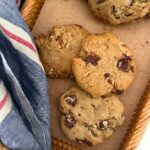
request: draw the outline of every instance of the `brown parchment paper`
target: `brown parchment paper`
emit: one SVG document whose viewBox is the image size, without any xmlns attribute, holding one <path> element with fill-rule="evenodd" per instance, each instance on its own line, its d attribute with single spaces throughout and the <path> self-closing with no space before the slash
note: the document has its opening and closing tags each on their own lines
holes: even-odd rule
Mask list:
<svg viewBox="0 0 150 150">
<path fill-rule="evenodd" d="M 61 139 L 66 142 L 77 145 L 80 148 L 84 150 L 117 150 L 125 134 L 137 104 L 148 80 L 150 76 L 150 17 L 138 20 L 131 23 L 117 26 L 112 26 L 108 24 L 103 22 L 93 15 L 89 9 L 86 0 L 47 0 L 44 5 L 35 25 L 32 32 L 34 36 L 38 35 L 43 32 L 48 31 L 52 26 L 56 25 L 71 24 L 73 23 L 82 25 L 92 33 L 113 32 L 119 35 L 122 40 L 126 44 L 133 50 L 136 58 L 138 67 L 137 74 L 136 78 L 134 82 L 129 88 L 120 98 L 125 106 L 125 120 L 124 125 L 117 130 L 112 137 L 106 139 L 104 143 L 98 145 L 92 148 L 84 146 L 74 143 L 66 138 L 61 130 L 59 122 L 59 111 L 58 107 L 59 103 L 59 98 L 64 91 L 68 89 L 76 83 L 68 79 L 48 79 L 49 83 L 49 92 L 51 108 L 51 132 L 53 136 Z"/>
</svg>

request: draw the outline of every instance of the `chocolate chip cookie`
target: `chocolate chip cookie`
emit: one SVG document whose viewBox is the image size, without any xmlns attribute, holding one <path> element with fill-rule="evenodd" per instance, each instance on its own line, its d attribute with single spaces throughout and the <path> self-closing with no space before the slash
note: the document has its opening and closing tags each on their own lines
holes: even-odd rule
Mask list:
<svg viewBox="0 0 150 150">
<path fill-rule="evenodd" d="M 72 62 L 72 66 L 73 72 L 75 76 L 76 81 L 81 88 L 90 93 L 93 97 L 97 97 L 106 95 L 110 93 L 110 92 L 120 94 L 122 94 L 128 87 L 132 82 L 135 76 L 136 66 L 134 57 L 132 51 L 115 35 L 111 33 L 102 33 L 104 34 L 96 35 L 91 35 L 84 40 L 82 44 L 81 49 L 79 56 L 80 57 L 74 57 Z"/>
<path fill-rule="evenodd" d="M 105 97 L 93 98 L 87 93 L 76 87 L 73 87 L 62 95 L 60 100 L 61 120 L 61 126 L 63 131 L 67 137 L 71 140 L 84 144 L 91 146 L 93 146 L 99 143 L 103 142 L 104 139 L 110 137 L 113 133 L 118 127 L 118 126 L 122 125 L 124 118 L 122 115 L 124 111 L 124 107 L 116 95 L 110 94 L 109 96 Z"/>
<path fill-rule="evenodd" d="M 44 66 L 46 72 L 49 77 L 58 77 L 63 78 L 70 77 L 72 76 L 71 65 L 71 61 L 72 57 L 77 56 L 80 50 L 81 42 L 84 39 L 89 35 L 89 32 L 81 26 L 79 25 L 64 25 L 62 26 L 56 26 L 52 28 L 52 30 L 46 33 L 39 35 L 36 39 L 36 44 L 39 50 L 39 55 L 42 62 Z"/>
<path fill-rule="evenodd" d="M 88 0 L 88 2 L 95 15 L 102 19 L 106 21 L 108 21 L 112 24 L 116 24 L 125 23 L 129 22 L 138 18 L 142 18 L 146 15 L 148 14 L 150 7 L 150 0 Z"/>
</svg>

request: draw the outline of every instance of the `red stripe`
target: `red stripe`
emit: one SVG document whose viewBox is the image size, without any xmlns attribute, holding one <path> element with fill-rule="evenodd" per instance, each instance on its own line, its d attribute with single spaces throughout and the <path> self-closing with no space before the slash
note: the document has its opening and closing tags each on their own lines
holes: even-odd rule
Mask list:
<svg viewBox="0 0 150 150">
<path fill-rule="evenodd" d="M 0 102 L 0 111 L 2 109 L 6 102 L 8 97 L 8 92 L 6 92 L 5 96 L 3 98 Z"/>
<path fill-rule="evenodd" d="M 19 2 L 19 0 L 16 0 L 17 5 Z"/>
<path fill-rule="evenodd" d="M 3 30 L 5 33 L 7 35 L 14 40 L 24 45 L 29 48 L 35 52 L 36 52 L 36 50 L 33 46 L 33 45 L 28 42 L 20 37 L 12 33 L 0 25 Z"/>
</svg>

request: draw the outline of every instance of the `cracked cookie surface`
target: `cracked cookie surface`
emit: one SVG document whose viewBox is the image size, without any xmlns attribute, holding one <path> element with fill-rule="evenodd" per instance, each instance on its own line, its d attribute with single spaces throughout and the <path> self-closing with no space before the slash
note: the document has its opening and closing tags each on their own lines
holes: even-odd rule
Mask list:
<svg viewBox="0 0 150 150">
<path fill-rule="evenodd" d="M 115 24 L 126 23 L 139 18 L 142 18 L 149 13 L 150 7 L 150 0 L 88 0 L 88 2 L 95 15 L 104 20 L 108 21 L 112 24 Z"/>
<path fill-rule="evenodd" d="M 76 81 L 81 88 L 90 93 L 93 97 L 97 97 L 109 94 L 110 92 L 120 94 L 122 94 L 128 87 L 132 82 L 135 76 L 136 68 L 135 59 L 134 59 L 132 51 L 122 42 L 120 40 L 117 36 L 111 33 L 102 33 L 104 34 L 96 35 L 92 35 L 88 37 L 83 41 L 79 57 L 74 57 L 72 63 L 72 67 L 73 71 Z"/>
<path fill-rule="evenodd" d="M 73 87 L 62 95 L 60 100 L 61 122 L 61 126 L 63 131 L 67 137 L 71 140 L 84 144 L 91 146 L 95 145 L 99 143 L 103 142 L 104 139 L 110 137 L 113 133 L 118 127 L 118 126 L 122 125 L 124 118 L 122 115 L 124 110 L 124 107 L 116 95 L 110 94 L 109 96 L 105 97 L 93 98 L 86 92 L 76 87 Z"/>
<path fill-rule="evenodd" d="M 54 26 L 51 31 L 48 32 L 40 35 L 37 37 L 36 38 L 36 44 L 39 50 L 39 55 L 45 69 L 46 73 L 49 77 L 59 77 L 61 78 L 72 77 L 71 65 L 71 61 L 72 57 L 77 56 L 80 50 L 81 42 L 84 39 L 89 35 L 89 32 L 79 25 L 64 25 L 60 26 Z"/>
</svg>

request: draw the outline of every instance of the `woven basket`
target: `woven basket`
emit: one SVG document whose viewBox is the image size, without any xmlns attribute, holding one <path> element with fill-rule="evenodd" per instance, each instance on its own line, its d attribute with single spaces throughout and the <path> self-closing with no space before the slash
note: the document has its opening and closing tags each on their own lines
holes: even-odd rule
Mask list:
<svg viewBox="0 0 150 150">
<path fill-rule="evenodd" d="M 119 149 L 122 150 L 136 150 L 137 147 L 141 139 L 149 121 L 150 121 L 150 79 L 148 83 L 148 84 L 139 102 L 130 124 L 126 134 Z M 26 0 L 21 10 L 21 13 L 30 30 L 32 30 L 33 27 L 39 14 L 42 7 L 45 1 L 46 0 Z M 78 150 L 80 149 L 59 139 L 55 137 L 52 137 L 52 149 L 55 150 Z M 6 148 L 2 145 L 0 145 L 0 150 L 9 150 Z"/>
</svg>

